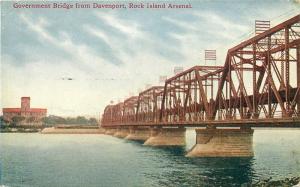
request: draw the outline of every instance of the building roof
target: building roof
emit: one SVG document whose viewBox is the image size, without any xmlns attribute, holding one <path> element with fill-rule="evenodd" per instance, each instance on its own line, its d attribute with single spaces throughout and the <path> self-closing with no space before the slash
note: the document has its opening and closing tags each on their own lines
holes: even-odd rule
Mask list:
<svg viewBox="0 0 300 187">
<path fill-rule="evenodd" d="M 31 108 L 30 107 L 29 112 L 47 112 L 47 109 L 41 108 Z"/>
<path fill-rule="evenodd" d="M 25 109 L 23 108 L 3 108 L 3 113 L 19 113 L 23 111 Z M 47 113 L 47 109 L 43 108 L 30 108 L 28 109 L 26 108 L 25 112 L 38 113 Z M 23 99 L 29 99 L 28 103 L 30 103 L 30 97 L 24 96 L 26 97 L 21 97 L 23 101 Z M 22 102 L 21 105 L 22 107 Z"/>
<path fill-rule="evenodd" d="M 14 113 L 21 112 L 21 109 L 19 108 L 3 108 L 3 113 Z M 31 108 L 28 110 L 25 111 L 28 112 L 39 113 L 42 112 L 47 112 L 47 109 L 41 108 Z"/>
<path fill-rule="evenodd" d="M 22 111 L 19 109 L 21 108 L 3 108 L 3 114 L 4 112 L 9 113 L 14 113 Z"/>
</svg>

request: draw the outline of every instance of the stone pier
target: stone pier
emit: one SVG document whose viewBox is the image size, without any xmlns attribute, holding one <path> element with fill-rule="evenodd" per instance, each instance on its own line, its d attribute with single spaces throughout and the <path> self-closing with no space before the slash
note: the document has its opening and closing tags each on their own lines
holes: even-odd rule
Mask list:
<svg viewBox="0 0 300 187">
<path fill-rule="evenodd" d="M 108 135 L 114 135 L 116 133 L 117 129 L 113 128 L 115 129 L 111 128 L 107 128 L 106 130 L 105 128 L 105 134 Z"/>
<path fill-rule="evenodd" d="M 252 143 L 254 130 L 250 129 L 251 128 L 245 129 L 217 129 L 196 129 L 196 145 L 192 149 L 187 155 L 189 157 L 250 157 L 254 156 Z"/>
<path fill-rule="evenodd" d="M 113 136 L 115 137 L 122 138 L 126 138 L 124 137 L 128 136 L 129 132 L 129 129 L 125 128 L 121 128 L 117 129 L 117 130 L 114 134 Z"/>
<path fill-rule="evenodd" d="M 150 131 L 150 138 L 149 138 L 145 141 L 144 145 L 157 146 L 181 146 L 185 145 L 185 135 L 186 129 L 184 128 L 152 128 Z"/>
<path fill-rule="evenodd" d="M 150 128 L 143 128 L 133 127 L 135 128 L 130 128 L 130 133 L 124 138 L 128 140 L 142 141 L 146 141 L 150 136 Z"/>
</svg>

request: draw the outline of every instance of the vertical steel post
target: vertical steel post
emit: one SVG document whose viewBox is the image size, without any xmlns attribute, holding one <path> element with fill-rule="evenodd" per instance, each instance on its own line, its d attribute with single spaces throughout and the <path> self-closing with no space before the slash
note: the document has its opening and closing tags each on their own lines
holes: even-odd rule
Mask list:
<svg viewBox="0 0 300 187">
<path fill-rule="evenodd" d="M 165 82 L 164 90 L 163 91 L 163 95 L 161 103 L 161 105 L 160 110 L 161 108 L 159 115 L 159 121 L 162 122 L 163 121 L 162 117 L 163 119 L 163 113 L 165 109 L 166 96 L 167 92 L 166 94 L 167 90 L 167 83 Z"/>
<path fill-rule="evenodd" d="M 195 81 L 194 86 L 194 105 L 195 103 L 194 108 L 194 116 L 197 116 L 195 117 L 194 118 L 196 122 L 198 120 L 197 115 L 199 114 L 196 114 L 200 111 L 197 110 L 197 102 L 198 104 L 197 99 L 198 101 L 197 96 L 197 84 Z M 194 72 L 194 74 L 194 79 L 196 76 Z"/>
<path fill-rule="evenodd" d="M 296 61 L 297 65 L 296 65 L 297 67 L 297 87 L 299 90 L 300 86 L 300 45 L 298 45 L 297 50 L 297 63 Z M 298 110 L 297 114 L 300 115 L 300 94 L 298 94 L 297 105 L 297 110 Z"/>
<path fill-rule="evenodd" d="M 271 36 L 268 36 L 268 41 L 267 46 L 268 44 L 267 59 L 267 63 L 268 73 L 267 77 L 268 81 L 268 116 L 270 119 L 272 114 L 271 107 L 272 109 L 271 103 L 272 105 L 271 96 L 271 75 L 272 77 L 271 72 L 271 55 L 270 51 L 271 47 Z"/>
<path fill-rule="evenodd" d="M 289 81 L 290 77 L 289 70 L 289 45 L 288 47 L 289 43 L 289 28 L 287 28 L 289 27 L 285 28 L 285 71 L 286 75 L 285 76 L 286 80 L 285 82 L 286 90 L 285 94 L 286 100 L 286 105 L 287 115 L 289 115 L 290 111 L 290 86 Z"/>
<path fill-rule="evenodd" d="M 205 94 L 207 97 L 207 79 L 205 79 Z"/>
<path fill-rule="evenodd" d="M 185 116 L 186 112 L 185 110 L 186 110 L 187 103 L 185 103 L 185 101 L 187 98 L 186 83 L 186 75 L 184 75 L 183 78 L 183 93 L 182 97 L 183 105 L 183 110 L 184 110 L 182 114 L 180 112 L 179 115 L 179 121 L 184 120 L 185 120 Z"/>
<path fill-rule="evenodd" d="M 240 60 L 241 64 L 240 62 L 241 65 L 240 66 L 241 71 L 240 69 L 240 75 L 242 83 L 241 81 L 240 84 L 240 118 L 243 119 L 244 117 L 244 111 L 243 102 L 243 98 L 244 96 L 242 87 L 244 86 L 243 83 L 243 62 L 244 64 L 243 60 Z M 243 57 L 243 54 L 241 54 L 241 57 Z"/>
<path fill-rule="evenodd" d="M 257 102 L 256 100 L 257 96 L 256 96 L 258 91 L 257 90 L 256 74 L 256 43 L 253 43 L 253 105 L 252 103 L 253 107 L 253 115 L 252 113 L 253 118 L 256 118 L 257 114 Z"/>
<path fill-rule="evenodd" d="M 284 67 L 285 62 L 283 61 L 284 59 L 284 51 L 281 51 L 281 59 L 280 57 L 281 63 L 281 74 L 282 82 L 280 86 L 283 88 L 285 87 L 284 85 L 285 83 L 284 84 L 285 78 L 284 72 L 286 71 L 284 71 L 285 65 Z"/>
<path fill-rule="evenodd" d="M 211 77 L 211 99 L 213 99 L 213 74 Z"/>
<path fill-rule="evenodd" d="M 228 62 L 229 66 L 229 108 L 228 106 L 229 110 L 229 115 L 231 119 L 232 115 L 232 99 L 231 94 L 232 90 L 232 86 L 233 82 L 232 84 L 231 70 L 232 72 L 231 67 L 231 60 L 232 56 L 230 54 L 229 64 Z"/>
<path fill-rule="evenodd" d="M 152 122 L 158 122 L 156 120 L 157 106 L 157 95 L 155 89 L 153 91 L 152 97 L 153 95 L 153 103 L 154 101 L 153 106 L 153 111 L 152 118 Z"/>
<path fill-rule="evenodd" d="M 222 115 L 221 104 L 221 97 L 219 97 L 220 99 L 218 101 L 218 112 L 219 116 L 218 114 L 219 117 L 218 117 L 220 121 L 222 119 Z M 217 85 L 218 87 L 216 88 L 219 88 L 220 82 L 219 83 L 220 78 L 220 74 L 218 72 L 218 81 Z M 218 95 L 218 90 L 217 93 Z"/>
</svg>

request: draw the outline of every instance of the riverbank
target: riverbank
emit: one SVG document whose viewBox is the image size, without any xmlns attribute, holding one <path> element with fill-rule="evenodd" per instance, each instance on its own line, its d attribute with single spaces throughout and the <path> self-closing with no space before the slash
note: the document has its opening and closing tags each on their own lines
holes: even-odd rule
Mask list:
<svg viewBox="0 0 300 187">
<path fill-rule="evenodd" d="M 32 126 L 7 126 L 0 128 L 0 133 L 35 133 L 39 132 L 43 134 L 104 134 L 105 130 L 95 125 L 90 125 L 70 124 L 61 124 L 53 127 Z"/>
<path fill-rule="evenodd" d="M 49 128 L 45 128 L 40 132 L 43 134 L 104 134 L 105 130 L 101 128 L 94 128 L 88 127 L 90 128 L 79 127 L 81 128 L 69 127 L 65 128 L 61 127 L 51 127 Z"/>
</svg>

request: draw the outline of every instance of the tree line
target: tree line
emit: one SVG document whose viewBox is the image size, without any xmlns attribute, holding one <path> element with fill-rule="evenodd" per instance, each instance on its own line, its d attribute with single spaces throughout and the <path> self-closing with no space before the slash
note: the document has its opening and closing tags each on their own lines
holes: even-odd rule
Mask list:
<svg viewBox="0 0 300 187">
<path fill-rule="evenodd" d="M 87 118 L 83 116 L 71 117 L 66 117 L 66 118 L 59 116 L 51 115 L 41 119 L 41 121 L 44 125 L 48 126 L 52 126 L 62 124 L 66 124 L 66 125 L 70 124 L 83 125 L 98 125 L 98 122 L 96 118 Z M 11 122 L 5 121 L 3 118 L 3 116 L 0 116 L 0 125 L 3 126 L 14 126 L 18 125 L 18 124 L 26 121 L 27 123 L 34 122 L 34 118 L 32 117 L 26 118 L 22 116 L 16 116 L 12 117 Z"/>
<path fill-rule="evenodd" d="M 66 117 L 66 118 L 58 116 L 51 115 L 47 117 L 45 117 L 41 120 L 46 124 L 52 125 L 57 124 L 72 124 L 89 125 L 98 125 L 98 122 L 96 118 L 87 118 L 83 116 L 71 117 Z"/>
</svg>

